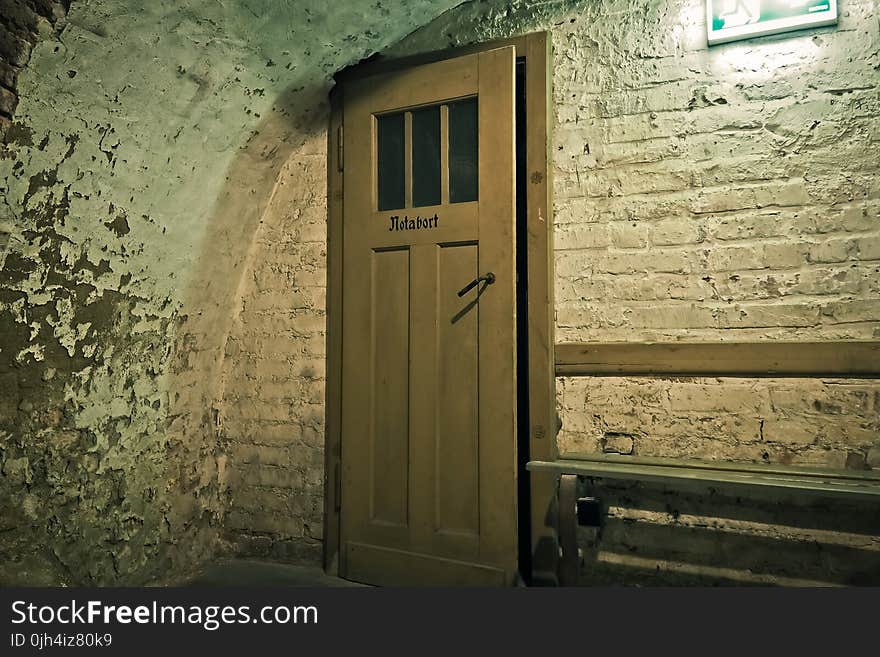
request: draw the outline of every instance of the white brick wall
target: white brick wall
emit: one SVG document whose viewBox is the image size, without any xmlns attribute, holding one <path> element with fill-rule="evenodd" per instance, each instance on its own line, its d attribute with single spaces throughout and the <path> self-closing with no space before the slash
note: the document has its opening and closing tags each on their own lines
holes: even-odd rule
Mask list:
<svg viewBox="0 0 880 657">
<path fill-rule="evenodd" d="M 696 0 L 641 4 L 646 11 L 633 11 L 621 2 L 585 3 L 581 11 L 554 27 L 556 247 L 557 341 L 877 339 L 880 333 L 880 187 L 877 182 L 877 126 L 880 121 L 880 78 L 876 70 L 880 47 L 875 1 L 846 2 L 838 27 L 707 48 L 701 36 L 705 27 Z M 880 442 L 874 406 L 850 404 L 846 413 L 826 412 L 832 405 L 811 405 L 849 390 L 880 395 L 879 382 L 709 380 L 698 385 L 671 381 L 564 379 L 562 449 L 603 450 L 604 432 L 635 432 L 634 454 L 804 463 L 836 467 L 865 467 L 868 451 Z M 642 32 L 649 37 L 636 45 L 632 35 Z M 583 412 L 593 419 L 585 428 Z"/>
<path fill-rule="evenodd" d="M 872 339 L 880 335 L 879 187 L 877 182 L 878 50 L 880 46 L 874 1 L 845 2 L 839 27 L 706 48 L 701 1 L 681 0 L 668 3 L 582 2 L 580 10 L 554 25 L 556 247 L 557 341 L 610 341 L 697 339 Z"/>
</svg>

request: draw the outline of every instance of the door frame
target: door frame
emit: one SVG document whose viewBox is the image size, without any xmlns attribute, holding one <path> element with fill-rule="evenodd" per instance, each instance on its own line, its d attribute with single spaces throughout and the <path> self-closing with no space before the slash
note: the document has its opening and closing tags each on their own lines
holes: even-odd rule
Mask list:
<svg viewBox="0 0 880 657">
<path fill-rule="evenodd" d="M 552 47 L 549 32 L 539 32 L 512 38 L 385 61 L 377 60 L 348 67 L 335 76 L 337 84 L 331 92 L 327 152 L 328 172 L 326 382 L 323 565 L 327 574 L 338 575 L 340 536 L 342 373 L 343 162 L 342 141 L 343 91 L 345 81 L 375 74 L 389 72 L 506 46 L 515 46 L 517 60 L 525 59 L 525 75 L 527 130 L 526 136 L 527 206 L 529 421 L 529 459 L 534 460 L 554 460 L 557 455 L 556 441 L 557 425 L 555 396 L 552 180 L 550 166 L 552 79 Z M 535 585 L 555 584 L 558 553 L 555 520 L 556 479 L 552 474 L 521 472 L 518 476 L 527 476 L 530 484 L 531 573 L 523 573 Z"/>
</svg>

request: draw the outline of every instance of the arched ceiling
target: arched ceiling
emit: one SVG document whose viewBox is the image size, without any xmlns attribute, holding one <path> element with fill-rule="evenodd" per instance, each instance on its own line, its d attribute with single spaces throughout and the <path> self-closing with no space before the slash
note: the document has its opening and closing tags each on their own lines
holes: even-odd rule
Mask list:
<svg viewBox="0 0 880 657">
<path fill-rule="evenodd" d="M 50 581 L 108 582 L 160 576 L 162 558 L 185 561 L 205 552 L 223 509 L 223 463 L 210 419 L 217 369 L 256 233 L 277 184 L 298 184 L 296 171 L 279 183 L 279 173 L 306 143 L 319 158 L 333 72 L 389 46 L 460 0 L 199 0 L 156 2 L 137 0 L 73 0 L 68 15 L 40 36 L 15 80 L 19 100 L 0 150 L 0 452 L 22 475 L 0 489 L 0 505 L 13 510 L 8 521 L 20 530 L 0 541 L 0 554 L 26 555 Z M 308 182 L 307 197 L 323 199 L 322 166 Z M 97 545 L 119 540 L 137 546 L 123 556 Z M 63 508 L 46 502 L 61 495 L 80 500 Z M 10 560 L 12 570 L 26 572 L 31 566 Z M 0 7 L 33 3 L 3 0 Z M 45 546 L 36 552 L 20 546 Z"/>
</svg>

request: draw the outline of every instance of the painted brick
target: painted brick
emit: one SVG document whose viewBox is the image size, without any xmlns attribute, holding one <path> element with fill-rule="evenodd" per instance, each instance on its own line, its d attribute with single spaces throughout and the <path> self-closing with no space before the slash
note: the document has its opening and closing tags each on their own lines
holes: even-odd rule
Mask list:
<svg viewBox="0 0 880 657">
<path fill-rule="evenodd" d="M 748 408 L 751 412 L 760 413 L 767 405 L 766 394 L 751 386 L 710 386 L 691 384 L 679 384 L 670 389 L 669 394 L 670 405 L 673 410 L 697 411 L 719 411 L 736 412 Z"/>
<path fill-rule="evenodd" d="M 237 463 L 253 465 L 262 465 L 285 466 L 290 462 L 289 454 L 286 448 L 274 447 L 259 445 L 238 445 L 232 447 L 231 454 Z"/>
<path fill-rule="evenodd" d="M 821 263 L 832 263 L 843 262 L 849 259 L 856 254 L 857 245 L 849 238 L 832 238 L 820 244 L 811 245 L 809 249 L 808 255 L 810 262 Z"/>
<path fill-rule="evenodd" d="M 246 485 L 290 489 L 301 489 L 303 485 L 303 474 L 297 470 L 264 465 L 251 464 L 244 464 L 237 467 L 240 473 L 241 481 Z"/>
<path fill-rule="evenodd" d="M 667 246 L 689 244 L 696 244 L 703 241 L 703 233 L 698 223 L 692 220 L 682 219 L 669 220 L 653 223 L 650 227 L 650 239 L 652 244 L 658 246 Z"/>
<path fill-rule="evenodd" d="M 874 260 L 880 260 L 880 235 L 874 235 L 860 238 L 855 240 L 855 247 L 859 261 Z"/>
<path fill-rule="evenodd" d="M 628 316 L 630 323 L 636 328 L 685 328 L 714 327 L 718 324 L 715 313 L 712 309 L 692 304 L 669 302 L 660 305 L 645 305 L 633 310 Z"/>
<path fill-rule="evenodd" d="M 557 231 L 554 237 L 556 249 L 560 251 L 575 249 L 586 249 L 607 247 L 612 243 L 608 227 L 585 224 L 564 227 Z"/>
<path fill-rule="evenodd" d="M 634 223 L 624 223 L 620 222 L 609 225 L 609 230 L 611 237 L 611 243 L 616 247 L 622 249 L 639 249 L 643 248 L 647 245 L 649 228 L 647 226 Z"/>
<path fill-rule="evenodd" d="M 258 445 L 281 446 L 292 445 L 302 436 L 303 428 L 296 420 L 295 422 L 274 424 L 266 424 L 263 422 L 256 422 L 247 428 L 246 433 L 249 442 Z"/>
</svg>

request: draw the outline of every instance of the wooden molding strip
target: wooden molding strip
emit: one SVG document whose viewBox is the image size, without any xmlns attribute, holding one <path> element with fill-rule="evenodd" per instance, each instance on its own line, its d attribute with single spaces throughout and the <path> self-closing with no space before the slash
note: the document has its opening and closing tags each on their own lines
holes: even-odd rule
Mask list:
<svg viewBox="0 0 880 657">
<path fill-rule="evenodd" d="M 565 452 L 559 456 L 559 461 L 583 463 L 609 464 L 641 468 L 677 468 L 691 470 L 701 470 L 720 471 L 769 477 L 798 477 L 866 482 L 877 487 L 880 494 L 880 470 L 830 469 L 816 466 L 795 464 L 791 465 L 681 458 L 622 455 L 614 453 Z"/>
<path fill-rule="evenodd" d="M 576 343 L 555 345 L 556 376 L 731 376 L 754 377 L 827 377 L 880 378 L 880 342 L 855 341 L 849 342 L 676 343 Z"/>
<path fill-rule="evenodd" d="M 644 464 L 635 459 L 630 463 L 622 461 L 607 461 L 597 457 L 592 459 L 560 459 L 552 462 L 532 461 L 527 464 L 527 469 L 532 472 L 550 472 L 561 475 L 572 475 L 630 481 L 641 481 L 676 486 L 686 483 L 728 488 L 736 490 L 763 488 L 794 491 L 798 493 L 810 492 L 819 496 L 876 502 L 880 500 L 880 480 L 876 477 L 857 479 L 838 477 L 831 473 L 804 474 L 802 470 L 796 474 L 781 474 L 758 470 L 702 467 L 698 468 L 687 463 L 669 460 L 668 464 Z"/>
</svg>

